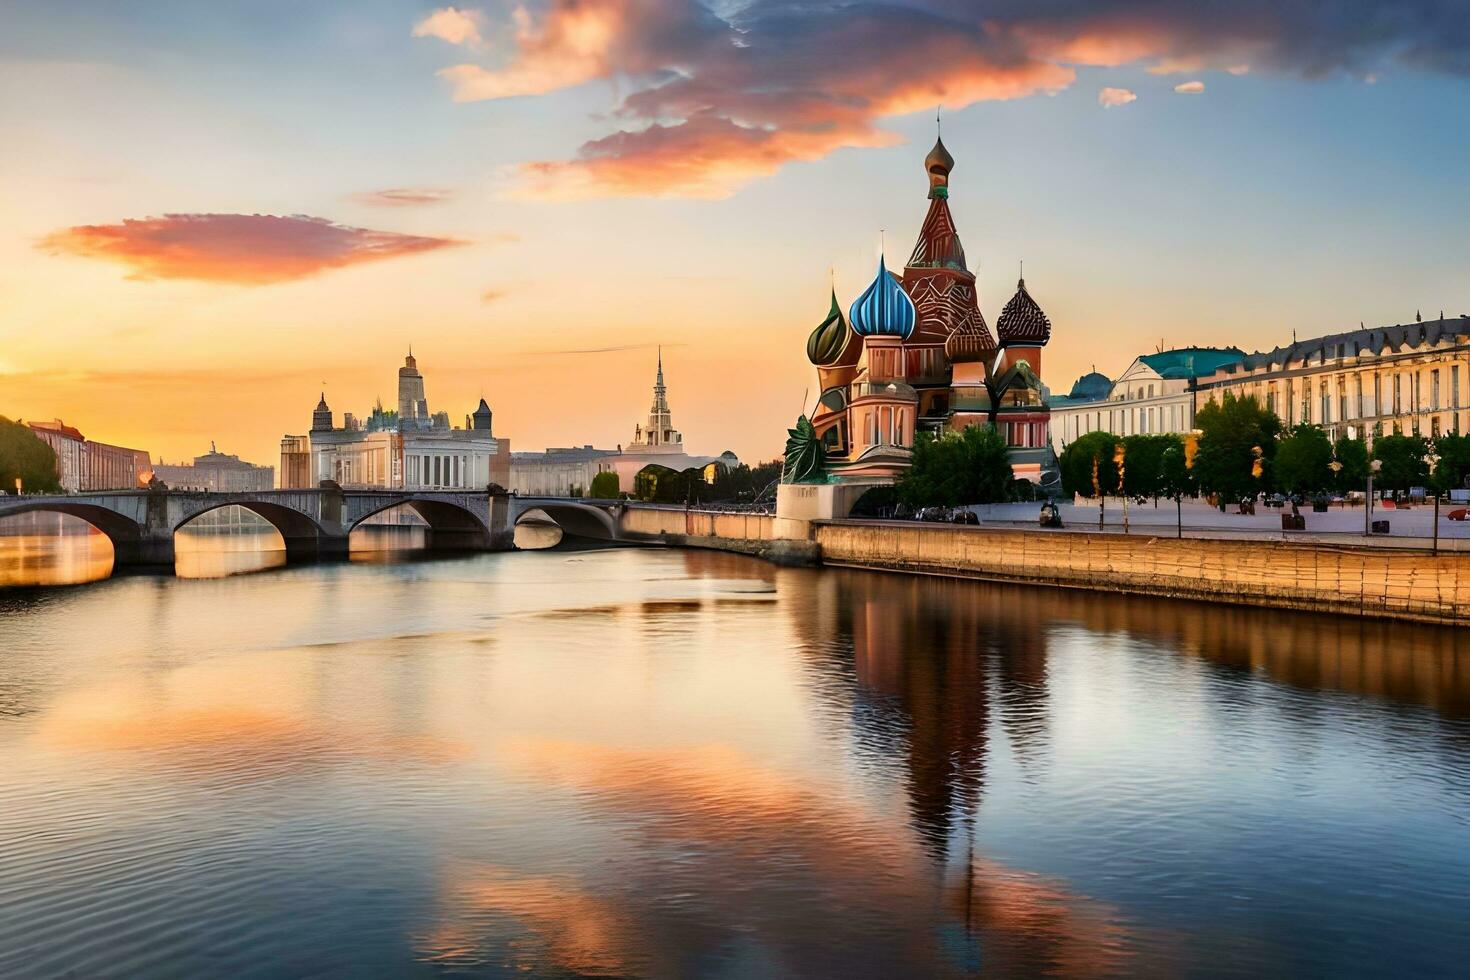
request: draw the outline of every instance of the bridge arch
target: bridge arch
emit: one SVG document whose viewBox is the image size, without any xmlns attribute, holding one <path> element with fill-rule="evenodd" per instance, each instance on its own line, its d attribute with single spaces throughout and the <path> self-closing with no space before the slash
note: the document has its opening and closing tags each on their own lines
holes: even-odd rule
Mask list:
<svg viewBox="0 0 1470 980">
<path fill-rule="evenodd" d="M 20 504 L 0 507 L 0 518 L 27 513 L 58 513 L 82 519 L 96 528 L 110 540 L 114 552 L 114 568 L 138 561 L 144 538 L 144 528 L 138 522 L 116 510 L 98 505 L 51 500 L 42 502 Z"/>
<path fill-rule="evenodd" d="M 253 500 L 228 500 L 214 502 L 190 511 L 174 525 L 170 534 L 176 534 L 180 529 L 201 516 L 229 506 L 237 506 L 262 518 L 274 527 L 285 543 L 287 561 L 310 560 L 321 556 L 324 530 L 313 518 L 294 508 L 274 502 Z"/>
<path fill-rule="evenodd" d="M 570 500 L 555 500 L 538 499 L 530 501 L 525 501 L 516 514 L 514 523 L 519 524 L 529 515 L 540 513 L 558 525 L 565 533 L 598 540 L 619 540 L 618 525 L 613 515 L 603 508 Z"/>
<path fill-rule="evenodd" d="M 364 524 L 369 518 L 401 506 L 406 506 L 424 520 L 428 527 L 428 548 L 433 549 L 460 550 L 483 550 L 490 546 L 490 531 L 480 517 L 471 510 L 449 500 L 400 498 L 389 500 L 357 517 L 346 529 L 348 533 Z"/>
</svg>

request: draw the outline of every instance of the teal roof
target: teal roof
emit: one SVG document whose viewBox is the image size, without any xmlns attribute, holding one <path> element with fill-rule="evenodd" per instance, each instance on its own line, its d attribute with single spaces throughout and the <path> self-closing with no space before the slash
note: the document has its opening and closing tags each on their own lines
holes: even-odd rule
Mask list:
<svg viewBox="0 0 1470 980">
<path fill-rule="evenodd" d="M 1183 348 L 1140 356 L 1140 360 L 1164 379 L 1186 379 L 1209 375 L 1225 365 L 1241 361 L 1245 356 L 1244 352 L 1236 348 Z"/>
</svg>

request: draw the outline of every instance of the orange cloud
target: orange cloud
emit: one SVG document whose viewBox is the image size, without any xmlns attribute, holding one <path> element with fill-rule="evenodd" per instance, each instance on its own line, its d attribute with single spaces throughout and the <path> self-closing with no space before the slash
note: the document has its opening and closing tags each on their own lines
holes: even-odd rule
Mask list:
<svg viewBox="0 0 1470 980">
<path fill-rule="evenodd" d="M 455 196 L 455 192 L 449 188 L 435 187 L 399 187 L 359 193 L 352 195 L 347 200 L 367 206 L 396 207 L 430 205 L 447 202 Z"/>
<path fill-rule="evenodd" d="M 588 142 L 572 158 L 525 163 L 516 195 L 556 199 L 627 195 L 721 197 L 792 162 L 818 159 L 842 148 L 887 146 L 899 140 L 878 126 L 888 116 L 1061 91 L 1075 83 L 1075 66 L 1113 67 L 1138 64 L 1159 75 L 1220 69 L 1243 73 L 1248 62 L 1307 77 L 1343 71 L 1365 77 L 1379 62 L 1400 61 L 1431 70 L 1466 73 L 1465 48 L 1442 31 L 1460 0 L 1406 0 L 1393 26 L 1368 29 L 1352 9 L 1318 5 L 1302 12 L 1284 12 L 1277 0 L 1232 0 L 1222 5 L 1169 4 L 1151 0 L 989 0 L 983 5 L 957 0 L 826 5 L 783 0 L 724 6 L 719 14 L 699 0 L 545 0 L 514 8 L 485 45 L 496 57 L 440 70 L 458 102 L 539 96 L 601 80 L 624 92 L 612 115 L 630 121 L 622 130 Z M 469 36 L 455 8 L 445 8 L 419 24 L 414 33 L 452 38 Z M 1107 106 L 1125 105 L 1133 95 L 1110 87 Z"/>
<path fill-rule="evenodd" d="M 1205 84 L 1201 81 L 1191 81 L 1176 85 L 1174 88 L 1175 93 L 1188 94 L 1197 94 L 1205 92 Z"/>
<path fill-rule="evenodd" d="M 511 289 L 507 287 L 494 287 L 486 289 L 482 292 L 481 297 L 482 302 L 488 304 L 496 302 L 504 298 L 511 293 Z"/>
<path fill-rule="evenodd" d="M 228 214 L 172 214 L 141 219 L 126 219 L 121 224 L 76 226 L 53 233 L 37 244 L 40 249 L 56 255 L 73 255 L 115 262 L 130 267 L 133 279 L 186 279 L 245 285 L 264 285 L 309 277 L 331 269 L 436 250 L 461 244 L 453 239 L 418 236 L 339 225 L 326 219 L 299 215 L 288 216 Z"/>
<path fill-rule="evenodd" d="M 1098 103 L 1105 108 L 1118 107 L 1136 101 L 1137 97 L 1135 93 L 1125 88 L 1105 87 L 1099 92 Z"/>
<path fill-rule="evenodd" d="M 478 11 L 462 11 L 452 6 L 435 11 L 417 23 L 413 30 L 413 37 L 433 37 L 457 45 L 477 45 L 481 43 L 480 27 L 483 17 Z"/>
</svg>

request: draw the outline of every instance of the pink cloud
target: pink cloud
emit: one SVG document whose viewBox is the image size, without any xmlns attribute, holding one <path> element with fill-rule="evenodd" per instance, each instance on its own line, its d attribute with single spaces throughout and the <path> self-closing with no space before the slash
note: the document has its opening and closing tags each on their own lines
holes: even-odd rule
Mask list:
<svg viewBox="0 0 1470 980">
<path fill-rule="evenodd" d="M 452 199 L 456 194 L 452 189 L 437 187 L 399 187 L 359 193 L 352 195 L 348 198 L 352 202 L 368 206 L 389 207 L 401 207 L 440 204 Z"/>
<path fill-rule="evenodd" d="M 1174 86 L 1174 92 L 1184 94 L 1198 94 L 1205 92 L 1205 84 L 1201 81 L 1190 81 Z"/>
<path fill-rule="evenodd" d="M 288 216 L 228 214 L 172 214 L 141 219 L 127 219 L 118 224 L 76 226 L 53 233 L 37 244 L 40 249 L 56 255 L 72 255 L 115 262 L 131 268 L 130 279 L 186 279 L 247 285 L 262 285 L 306 278 L 336 268 L 433 251 L 461 244 L 453 239 L 418 236 L 339 225 L 326 219 L 299 215 Z"/>
<path fill-rule="evenodd" d="M 1119 107 L 1136 101 L 1137 97 L 1135 93 L 1125 88 L 1105 87 L 1099 92 L 1098 103 L 1105 108 Z"/>
<path fill-rule="evenodd" d="M 599 81 L 618 94 L 610 118 L 621 121 L 617 130 L 589 141 L 568 158 L 532 161 L 521 168 L 520 196 L 566 198 L 630 195 L 721 197 L 792 162 L 815 160 L 843 148 L 888 146 L 899 141 L 883 120 L 943 104 L 950 111 L 980 102 L 1056 93 L 1075 84 L 1077 66 L 1139 66 L 1157 74 L 1245 70 L 1247 64 L 1306 78 L 1342 72 L 1364 77 L 1386 61 L 1430 70 L 1470 75 L 1470 35 L 1444 28 L 1465 21 L 1455 12 L 1464 0 L 1401 0 L 1390 23 L 1365 19 L 1348 6 L 1325 4 L 1283 5 L 1277 0 L 1227 0 L 1207 5 L 1148 0 L 906 0 L 869 0 L 855 4 L 815 4 L 800 0 L 751 0 L 715 6 L 699 0 L 525 0 L 503 15 L 474 16 L 484 56 L 440 70 L 458 102 L 542 96 Z M 429 31 L 429 19 L 470 16 L 448 7 L 421 23 L 415 33 L 461 36 L 460 28 Z M 1111 87 L 1103 105 L 1126 105 L 1133 93 Z"/>
</svg>

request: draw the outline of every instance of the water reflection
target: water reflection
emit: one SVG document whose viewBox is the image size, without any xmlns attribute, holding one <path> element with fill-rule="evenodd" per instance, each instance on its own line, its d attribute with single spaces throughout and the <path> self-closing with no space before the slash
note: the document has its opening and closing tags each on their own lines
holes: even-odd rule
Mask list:
<svg viewBox="0 0 1470 980">
<path fill-rule="evenodd" d="M 352 530 L 349 536 L 350 557 L 354 562 L 387 563 L 420 558 L 419 552 L 429 548 L 429 524 L 409 505 L 400 505 L 370 516 Z"/>
<path fill-rule="evenodd" d="M 1454 970 L 1469 906 L 1470 643 L 1458 632 L 862 572 L 788 570 L 733 556 L 656 549 L 496 554 L 461 561 L 301 567 L 228 582 L 137 580 L 0 607 L 0 631 L 12 640 L 0 684 L 0 904 L 0 974 L 267 973 L 266 962 L 293 972 L 668 976 L 871 976 L 1444 973 Z"/>
<path fill-rule="evenodd" d="M 273 524 L 248 509 L 235 505 L 228 505 L 204 513 L 178 528 L 174 533 L 175 573 L 179 578 L 192 579 L 218 578 L 284 567 L 287 558 L 285 541 Z"/>
<path fill-rule="evenodd" d="M 113 564 L 113 550 L 110 540 L 92 525 L 79 518 L 51 512 L 31 512 L 0 518 L 0 587 L 69 585 L 97 581 L 109 577 Z"/>
</svg>

